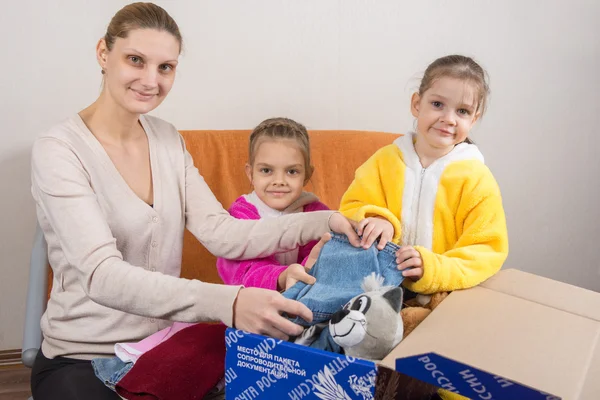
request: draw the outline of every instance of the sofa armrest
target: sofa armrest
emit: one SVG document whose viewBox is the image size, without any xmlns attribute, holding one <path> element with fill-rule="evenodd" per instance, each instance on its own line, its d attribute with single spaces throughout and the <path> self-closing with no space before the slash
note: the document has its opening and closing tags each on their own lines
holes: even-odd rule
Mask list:
<svg viewBox="0 0 600 400">
<path fill-rule="evenodd" d="M 32 367 L 36 356 L 42 341 L 42 335 L 40 325 L 41 318 L 46 308 L 47 298 L 48 270 L 48 264 L 47 245 L 42 231 L 38 223 L 36 229 L 30 261 L 30 271 L 26 303 L 26 310 L 24 331 L 22 347 L 22 361 L 25 366 Z"/>
</svg>

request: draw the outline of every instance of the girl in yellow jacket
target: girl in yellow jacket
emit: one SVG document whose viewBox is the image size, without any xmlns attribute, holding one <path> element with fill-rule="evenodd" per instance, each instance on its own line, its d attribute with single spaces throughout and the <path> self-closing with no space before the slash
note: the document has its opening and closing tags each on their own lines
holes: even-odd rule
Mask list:
<svg viewBox="0 0 600 400">
<path fill-rule="evenodd" d="M 379 249 L 389 240 L 402 245 L 397 254 L 398 269 L 403 271 L 405 286 L 413 292 L 424 294 L 468 288 L 477 285 L 493 275 L 500 269 L 508 254 L 507 231 L 500 190 L 481 153 L 468 137 L 470 130 L 485 110 L 488 87 L 484 70 L 471 58 L 455 55 L 438 58 L 426 70 L 418 91 L 411 96 L 411 111 L 416 120 L 416 132 L 399 137 L 394 143 L 379 150 L 356 171 L 355 179 L 342 198 L 340 210 L 344 215 L 359 222 L 358 233 L 363 236 L 363 246 L 368 247 L 379 237 Z"/>
</svg>

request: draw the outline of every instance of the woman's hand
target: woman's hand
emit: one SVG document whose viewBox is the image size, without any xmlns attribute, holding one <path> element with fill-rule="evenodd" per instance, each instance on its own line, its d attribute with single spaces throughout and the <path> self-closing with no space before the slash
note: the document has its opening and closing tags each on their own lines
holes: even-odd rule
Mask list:
<svg viewBox="0 0 600 400">
<path fill-rule="evenodd" d="M 355 247 L 360 247 L 360 240 L 356 232 L 357 223 L 348 219 L 338 212 L 334 212 L 329 218 L 329 228 L 333 231 L 337 233 L 345 234 L 348 238 L 351 244 Z"/>
<path fill-rule="evenodd" d="M 295 263 L 290 265 L 279 275 L 278 280 L 278 290 L 286 290 L 293 286 L 296 282 L 300 281 L 308 285 L 312 285 L 316 282 L 316 278 L 312 276 L 307 273 L 307 269 L 300 264 Z"/>
<path fill-rule="evenodd" d="M 377 238 L 381 238 L 376 249 L 382 250 L 388 242 L 392 240 L 394 233 L 394 227 L 389 221 L 381 217 L 368 217 L 359 222 L 357 232 L 359 236 L 362 236 L 361 246 L 366 249 L 370 248 Z"/>
<path fill-rule="evenodd" d="M 422 258 L 420 254 L 414 247 L 410 246 L 402 246 L 396 253 L 396 262 L 398 265 L 398 270 L 402 271 L 402 275 L 415 281 L 419 280 L 423 275 L 423 263 Z"/>
<path fill-rule="evenodd" d="M 299 316 L 308 322 L 312 321 L 313 315 L 311 311 L 302 303 L 292 300 L 284 298 L 281 294 L 276 291 L 258 288 L 243 288 L 239 291 L 233 307 L 234 316 L 233 321 L 234 327 L 241 330 L 268 336 L 282 340 L 288 340 L 290 336 L 299 336 L 303 331 L 303 327 L 293 323 L 281 315 L 284 312 L 290 315 Z"/>
</svg>

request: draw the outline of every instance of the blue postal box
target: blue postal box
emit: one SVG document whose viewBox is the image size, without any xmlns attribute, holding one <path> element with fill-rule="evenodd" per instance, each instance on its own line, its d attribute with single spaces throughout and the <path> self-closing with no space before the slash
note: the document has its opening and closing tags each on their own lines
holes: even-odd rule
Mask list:
<svg viewBox="0 0 600 400">
<path fill-rule="evenodd" d="M 451 392 L 459 393 L 468 398 L 494 399 L 553 400 L 558 398 L 433 353 L 419 355 L 396 360 L 396 371 L 369 361 L 315 349 L 229 328 L 226 332 L 226 399 L 232 400 L 273 399 L 357 400 L 388 399 L 437 399 L 446 397 Z"/>
<path fill-rule="evenodd" d="M 229 328 L 226 332 L 227 355 L 226 360 L 226 399 L 235 399 L 369 399 L 373 398 L 377 368 L 373 362 L 319 350 Z"/>
</svg>

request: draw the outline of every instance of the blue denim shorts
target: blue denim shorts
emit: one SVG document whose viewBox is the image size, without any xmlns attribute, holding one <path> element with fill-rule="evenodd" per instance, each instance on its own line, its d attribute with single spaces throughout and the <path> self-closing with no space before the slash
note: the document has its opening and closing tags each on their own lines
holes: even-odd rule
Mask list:
<svg viewBox="0 0 600 400">
<path fill-rule="evenodd" d="M 126 363 L 122 361 L 117 357 L 110 358 L 93 358 L 91 361 L 96 377 L 100 379 L 106 386 L 114 391 L 117 384 L 131 369 L 135 365 L 131 362 Z"/>
<path fill-rule="evenodd" d="M 298 317 L 292 318 L 292 321 L 303 326 L 309 326 L 329 320 L 332 315 L 346 304 L 349 300 L 363 292 L 362 285 L 364 278 L 374 272 L 384 277 L 384 286 L 399 286 L 403 280 L 402 272 L 398 270 L 395 255 L 400 247 L 393 243 L 387 243 L 383 250 L 377 250 L 377 242 L 367 249 L 353 247 L 345 235 L 332 233 L 332 238 L 323 247 L 315 264 L 308 273 L 316 278 L 316 283 L 310 286 L 300 281 L 283 293 L 284 297 L 298 301 L 306 305 L 313 313 L 313 321 L 309 323 Z"/>
</svg>

